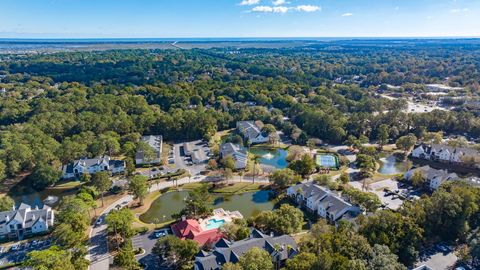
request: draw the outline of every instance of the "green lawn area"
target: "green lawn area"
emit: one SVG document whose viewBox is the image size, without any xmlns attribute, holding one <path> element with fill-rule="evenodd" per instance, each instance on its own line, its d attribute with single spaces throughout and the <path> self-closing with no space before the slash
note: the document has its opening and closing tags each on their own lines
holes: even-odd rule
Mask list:
<svg viewBox="0 0 480 270">
<path fill-rule="evenodd" d="M 265 186 L 265 184 L 241 183 L 233 183 L 229 184 L 226 184 L 218 187 L 212 190 L 213 193 L 234 194 L 257 191 L 261 189 L 261 188 Z M 189 183 L 191 184 L 186 184 L 180 187 L 183 189 L 186 190 L 191 190 L 199 187 L 205 184 L 197 183 Z M 210 187 L 214 184 L 208 184 Z"/>
</svg>

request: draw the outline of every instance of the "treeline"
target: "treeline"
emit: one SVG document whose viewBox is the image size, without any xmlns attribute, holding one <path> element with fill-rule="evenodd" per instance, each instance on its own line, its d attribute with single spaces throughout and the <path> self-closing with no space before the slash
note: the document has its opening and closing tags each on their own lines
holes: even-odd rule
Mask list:
<svg viewBox="0 0 480 270">
<path fill-rule="evenodd" d="M 91 157 L 105 154 L 133 156 L 138 140 L 142 134 L 161 134 L 167 140 L 207 139 L 217 131 L 235 127 L 235 122 L 241 120 L 260 120 L 267 124 L 272 124 L 298 144 L 305 144 L 310 136 L 334 143 L 343 143 L 349 135 L 377 140 L 380 128 L 383 137 L 392 142 L 401 136 L 411 133 L 419 135 L 427 131 L 453 133 L 467 133 L 474 137 L 480 136 L 480 119 L 468 113 L 439 111 L 421 114 L 407 114 L 401 111 L 406 108 L 406 102 L 382 99 L 375 95 L 374 82 L 360 85 L 334 85 L 332 79 L 338 76 L 357 73 L 366 77 L 401 72 L 421 77 L 423 81 L 436 81 L 438 74 L 428 74 L 422 69 L 439 62 L 450 63 L 450 59 L 418 50 L 367 50 L 365 55 L 346 51 L 339 52 L 329 51 L 323 53 L 313 50 L 296 49 L 266 50 L 245 49 L 238 54 L 230 54 L 225 50 L 216 49 L 208 51 L 198 50 L 178 51 L 137 50 L 63 53 L 22 57 L 14 56 L 0 63 L 0 74 L 5 75 L 0 84 L 0 88 L 7 89 L 0 100 L 0 179 L 15 176 L 24 171 L 37 171 L 42 180 L 38 186 L 42 187 L 53 183 L 61 164 L 85 156 Z M 460 70 L 469 69 L 468 60 L 475 59 L 474 50 L 457 48 L 451 54 L 462 55 L 462 59 L 453 64 Z M 405 60 L 405 66 L 393 59 L 392 54 Z M 467 82 L 477 75 L 463 72 Z M 452 78 L 459 72 L 448 67 Z"/>
</svg>

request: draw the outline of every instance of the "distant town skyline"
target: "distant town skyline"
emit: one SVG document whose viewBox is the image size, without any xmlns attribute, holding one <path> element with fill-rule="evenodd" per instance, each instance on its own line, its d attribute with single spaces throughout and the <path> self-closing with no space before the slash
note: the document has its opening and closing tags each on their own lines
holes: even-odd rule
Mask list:
<svg viewBox="0 0 480 270">
<path fill-rule="evenodd" d="M 122 0 L 1 0 L 0 5 L 2 12 L 2 22 L 0 26 L 0 38 L 171 38 L 284 37 L 480 37 L 480 1 L 460 0 L 266 0 Z"/>
</svg>

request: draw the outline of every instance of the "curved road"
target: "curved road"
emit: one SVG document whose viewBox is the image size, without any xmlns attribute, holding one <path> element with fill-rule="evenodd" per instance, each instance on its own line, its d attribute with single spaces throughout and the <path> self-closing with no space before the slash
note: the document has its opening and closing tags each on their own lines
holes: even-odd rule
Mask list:
<svg viewBox="0 0 480 270">
<path fill-rule="evenodd" d="M 104 218 L 111 210 L 115 209 L 115 206 L 120 205 L 124 206 L 133 201 L 133 195 L 126 195 L 110 205 L 101 213 L 100 217 L 102 220 L 102 224 L 92 226 L 89 236 L 90 240 L 90 244 L 88 249 L 89 253 L 86 258 L 91 261 L 89 269 L 92 270 L 108 270 L 109 268 L 111 256 L 109 254 L 107 244 L 107 227 L 104 222 Z M 187 177 L 177 180 L 179 181 L 162 182 L 157 185 L 152 185 L 149 191 L 150 193 L 156 191 L 164 189 L 172 186 L 198 182 L 212 182 L 219 181 L 216 179 L 209 179 L 204 176 L 198 176 L 194 177 Z M 252 177 L 235 177 L 229 182 L 253 182 Z M 267 183 L 269 179 L 256 177 L 255 182 L 258 183 Z"/>
</svg>

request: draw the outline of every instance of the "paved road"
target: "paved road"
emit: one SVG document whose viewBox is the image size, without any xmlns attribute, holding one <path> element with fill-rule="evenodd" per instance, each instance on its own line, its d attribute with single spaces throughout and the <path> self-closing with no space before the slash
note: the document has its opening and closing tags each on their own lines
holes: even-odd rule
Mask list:
<svg viewBox="0 0 480 270">
<path fill-rule="evenodd" d="M 107 241 L 107 227 L 104 222 L 100 225 L 92 228 L 90 234 L 90 239 L 89 254 L 86 258 L 91 261 L 90 270 L 109 270 L 110 256 L 108 252 Z M 211 182 L 215 180 L 209 179 L 204 176 L 197 176 L 193 177 L 187 177 L 177 180 L 179 181 L 162 182 L 157 185 L 153 185 L 148 192 L 152 192 L 175 186 L 176 184 L 181 185 L 189 183 L 202 182 Z M 129 195 L 126 195 L 109 206 L 101 213 L 101 217 L 104 217 L 118 205 L 125 205 L 133 201 L 133 196 Z M 230 182 L 251 182 L 254 180 L 250 177 L 243 177 L 241 178 L 237 176 L 233 178 Z M 255 180 L 256 183 L 268 183 L 268 178 L 261 178 L 257 177 Z"/>
</svg>

